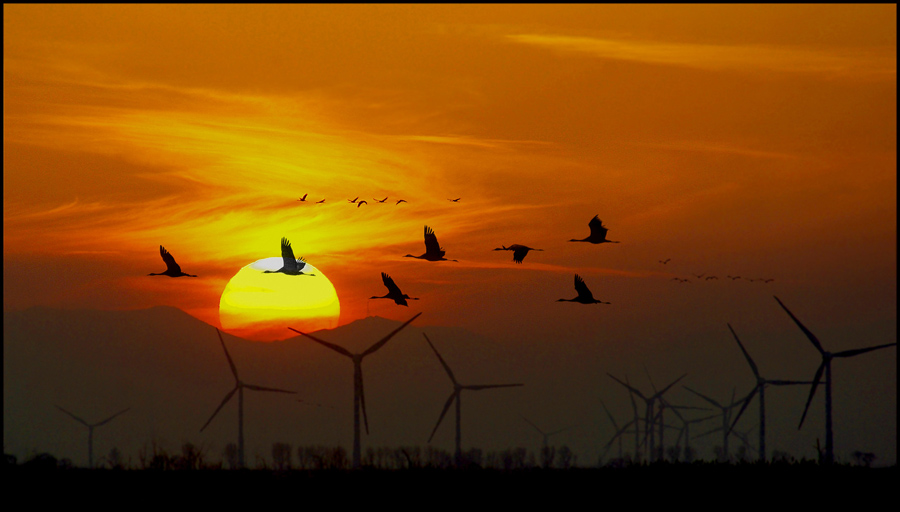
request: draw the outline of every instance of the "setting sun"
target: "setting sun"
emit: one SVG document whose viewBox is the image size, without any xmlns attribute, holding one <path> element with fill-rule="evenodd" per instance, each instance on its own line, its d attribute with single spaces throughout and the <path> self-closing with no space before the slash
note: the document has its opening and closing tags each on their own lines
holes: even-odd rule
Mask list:
<svg viewBox="0 0 900 512">
<path fill-rule="evenodd" d="M 219 306 L 220 323 L 223 329 L 234 335 L 261 341 L 271 341 L 288 337 L 287 325 L 306 331 L 333 328 L 337 326 L 340 314 L 340 303 L 334 286 L 322 272 L 308 263 L 304 269 L 305 275 L 289 275 L 263 272 L 276 270 L 282 266 L 282 257 L 272 257 L 259 260 L 243 267 L 228 283 L 222 293 Z"/>
</svg>

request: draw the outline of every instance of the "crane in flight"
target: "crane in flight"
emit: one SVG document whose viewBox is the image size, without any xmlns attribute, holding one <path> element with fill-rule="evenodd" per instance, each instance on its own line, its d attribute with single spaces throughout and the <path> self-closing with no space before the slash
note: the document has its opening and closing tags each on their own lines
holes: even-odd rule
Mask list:
<svg viewBox="0 0 900 512">
<path fill-rule="evenodd" d="M 577 302 L 583 304 L 592 304 L 596 303 L 605 304 L 611 304 L 610 302 L 606 302 L 595 299 L 582 278 L 577 274 L 575 274 L 574 283 L 578 296 L 572 299 L 558 299 L 558 301 L 562 301 Z"/>
<path fill-rule="evenodd" d="M 348 200 L 348 202 L 352 203 L 356 203 L 359 198 L 359 196 L 356 197 L 356 198 L 352 200 Z"/>
<path fill-rule="evenodd" d="M 445 256 L 445 251 L 441 248 L 433 231 L 433 230 L 426 225 L 424 228 L 424 241 L 426 248 L 426 252 L 419 256 L 408 254 L 403 257 L 410 257 L 432 261 L 458 261 L 456 260 L 449 260 L 443 256 Z"/>
<path fill-rule="evenodd" d="M 448 199 L 448 201 L 453 202 L 459 202 L 461 198 L 460 196 L 460 198 L 452 199 Z"/>
<path fill-rule="evenodd" d="M 149 273 L 148 276 L 161 275 L 165 275 L 171 277 L 180 277 L 184 276 L 191 277 L 198 277 L 195 275 L 184 273 L 176 262 L 174 258 L 164 247 L 160 245 L 160 254 L 167 267 L 166 271 L 161 273 Z"/>
<path fill-rule="evenodd" d="M 306 265 L 304 258 L 295 259 L 290 243 L 284 236 L 281 241 L 281 249 L 283 261 L 283 267 L 275 271 L 265 270 L 264 273 L 283 273 L 287 275 L 304 275 L 313 276 L 316 274 L 308 274 L 302 272 Z"/>
<path fill-rule="evenodd" d="M 407 203 L 407 201 L 403 199 L 399 199 L 395 204 L 395 205 L 399 205 L 401 203 Z"/>
<path fill-rule="evenodd" d="M 380 203 L 384 203 L 388 198 L 389 197 L 385 197 L 385 198 L 381 200 L 376 200 L 378 199 L 373 198 L 373 200 Z"/>
<path fill-rule="evenodd" d="M 298 199 L 298 201 L 305 202 L 308 194 L 303 194 L 305 195 Z"/>
<path fill-rule="evenodd" d="M 544 251 L 541 249 L 537 249 L 518 244 L 514 244 L 508 247 L 504 246 L 494 249 L 494 251 L 505 250 L 513 250 L 513 261 L 518 264 L 522 263 L 524 258 L 530 250 L 539 251 Z"/>
<path fill-rule="evenodd" d="M 608 243 L 621 243 L 618 241 L 607 240 L 606 237 L 608 230 L 602 223 L 602 222 L 596 214 L 593 219 L 588 224 L 590 228 L 591 232 L 590 236 L 584 239 L 571 239 L 570 242 L 588 242 L 593 244 Z"/>
<path fill-rule="evenodd" d="M 388 288 L 388 293 L 383 296 L 373 296 L 369 299 L 376 299 L 381 298 L 392 299 L 398 305 L 408 306 L 407 299 L 412 300 L 420 300 L 417 298 L 413 298 L 403 293 L 388 274 L 382 272 L 381 274 L 384 285 Z"/>
</svg>

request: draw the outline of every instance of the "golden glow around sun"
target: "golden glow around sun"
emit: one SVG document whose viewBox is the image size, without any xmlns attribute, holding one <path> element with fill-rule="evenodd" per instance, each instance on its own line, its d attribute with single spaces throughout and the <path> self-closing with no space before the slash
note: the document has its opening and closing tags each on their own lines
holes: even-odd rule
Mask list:
<svg viewBox="0 0 900 512">
<path fill-rule="evenodd" d="M 337 327 L 340 313 L 340 304 L 335 288 L 323 273 L 308 263 L 303 271 L 314 276 L 288 275 L 281 273 L 263 273 L 267 270 L 277 270 L 283 266 L 282 257 L 271 257 L 259 260 L 243 267 L 227 284 L 220 298 L 219 315 L 222 329 L 237 336 L 260 341 L 270 341 L 288 338 L 294 335 L 287 327 L 292 327 L 305 332 Z"/>
</svg>

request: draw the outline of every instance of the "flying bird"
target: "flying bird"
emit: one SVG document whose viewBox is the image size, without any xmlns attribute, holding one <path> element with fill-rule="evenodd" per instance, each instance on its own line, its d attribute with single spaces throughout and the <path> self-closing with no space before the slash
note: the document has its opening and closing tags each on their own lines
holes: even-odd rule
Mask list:
<svg viewBox="0 0 900 512">
<path fill-rule="evenodd" d="M 588 224 L 591 230 L 590 236 L 584 239 L 571 239 L 570 242 L 589 242 L 593 244 L 608 243 L 621 243 L 618 241 L 613 241 L 605 239 L 608 230 L 602 223 L 597 214 L 595 216 Z"/>
<path fill-rule="evenodd" d="M 426 225 L 424 228 L 424 240 L 426 248 L 426 252 L 419 256 L 408 254 L 403 257 L 410 257 L 432 261 L 439 261 L 443 260 L 450 261 L 458 261 L 456 260 L 449 260 L 444 257 L 445 251 L 440 246 L 432 229 Z"/>
<path fill-rule="evenodd" d="M 713 279 L 718 280 L 717 276 L 709 276 L 704 279 L 706 280 L 711 280 Z"/>
<path fill-rule="evenodd" d="M 352 203 L 356 203 L 359 198 L 358 195 L 356 198 L 352 200 L 348 200 L 348 202 Z"/>
<path fill-rule="evenodd" d="M 775 280 L 771 278 L 769 279 L 765 279 L 762 281 L 766 284 L 770 283 L 771 282 Z"/>
<path fill-rule="evenodd" d="M 706 274 L 705 273 L 699 274 L 700 275 L 692 273 L 692 275 L 693 275 L 699 279 L 704 278 L 702 277 Z"/>
<path fill-rule="evenodd" d="M 306 198 L 308 194 L 304 194 L 304 196 L 302 196 L 302 197 L 298 199 L 298 201 L 302 201 L 305 202 L 306 200 Z"/>
<path fill-rule="evenodd" d="M 372 199 L 376 201 L 376 202 L 383 203 L 387 200 L 388 197 L 385 197 L 385 198 L 381 200 L 378 200 L 374 198 Z"/>
<path fill-rule="evenodd" d="M 672 258 L 668 258 L 665 260 L 659 260 L 659 263 L 663 264 L 667 264 L 671 259 Z"/>
<path fill-rule="evenodd" d="M 596 303 L 605 304 L 612 304 L 609 302 L 604 302 L 595 299 L 583 280 L 579 275 L 575 274 L 574 283 L 578 296 L 572 299 L 557 299 L 561 301 L 578 302 L 584 304 L 592 304 Z"/>
<path fill-rule="evenodd" d="M 364 204 L 368 204 L 367 201 L 363 200 L 362 200 L 357 203 L 357 208 L 363 205 Z"/>
<path fill-rule="evenodd" d="M 299 259 L 295 259 L 290 243 L 284 236 L 281 241 L 281 249 L 283 261 L 283 267 L 275 271 L 267 270 L 263 273 L 283 273 L 287 275 L 304 275 L 313 276 L 316 274 L 308 274 L 302 272 L 306 265 L 305 261 L 302 257 Z"/>
<path fill-rule="evenodd" d="M 322 201 L 317 201 L 316 204 L 320 204 L 325 202 L 325 199 L 320 200 Z"/>
<path fill-rule="evenodd" d="M 180 277 L 184 276 L 193 277 L 198 277 L 195 275 L 191 275 L 183 272 L 180 267 L 176 262 L 174 258 L 164 247 L 160 245 L 160 254 L 167 267 L 166 271 L 161 273 L 149 273 L 148 276 L 159 275 L 165 275 L 171 277 Z"/>
<path fill-rule="evenodd" d="M 396 202 L 396 205 L 398 205 L 402 202 L 407 202 L 406 200 L 402 199 L 401 199 Z"/>
<path fill-rule="evenodd" d="M 408 306 L 407 299 L 412 300 L 420 300 L 417 298 L 413 298 L 405 294 L 403 294 L 399 288 L 388 274 L 382 272 L 381 274 L 384 285 L 388 288 L 388 293 L 383 296 L 373 296 L 369 299 L 376 299 L 381 298 L 392 299 L 398 305 Z"/>
<path fill-rule="evenodd" d="M 513 261 L 518 264 L 521 264 L 524 258 L 530 250 L 539 251 L 544 251 L 541 249 L 537 249 L 518 244 L 514 244 L 508 247 L 504 246 L 494 249 L 494 251 L 503 250 L 510 250 L 514 251 L 513 256 Z"/>
<path fill-rule="evenodd" d="M 459 202 L 461 198 L 458 198 L 454 199 L 448 199 L 448 201 L 453 202 Z"/>
<path fill-rule="evenodd" d="M 727 277 L 733 280 L 739 279 L 742 277 L 740 276 L 733 276 L 729 275 L 725 277 Z"/>
</svg>

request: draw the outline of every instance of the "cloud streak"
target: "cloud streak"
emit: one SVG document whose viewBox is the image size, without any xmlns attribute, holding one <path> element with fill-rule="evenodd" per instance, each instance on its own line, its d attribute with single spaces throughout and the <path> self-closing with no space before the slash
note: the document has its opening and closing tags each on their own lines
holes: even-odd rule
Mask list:
<svg viewBox="0 0 900 512">
<path fill-rule="evenodd" d="M 770 72 L 823 74 L 833 76 L 879 79 L 885 80 L 896 79 L 896 48 L 815 50 L 806 48 L 765 45 L 732 45 L 643 41 L 620 39 L 610 39 L 547 34 L 507 34 L 504 38 L 514 43 L 550 49 L 562 52 L 584 54 L 598 58 L 687 67 L 711 71 Z"/>
</svg>

